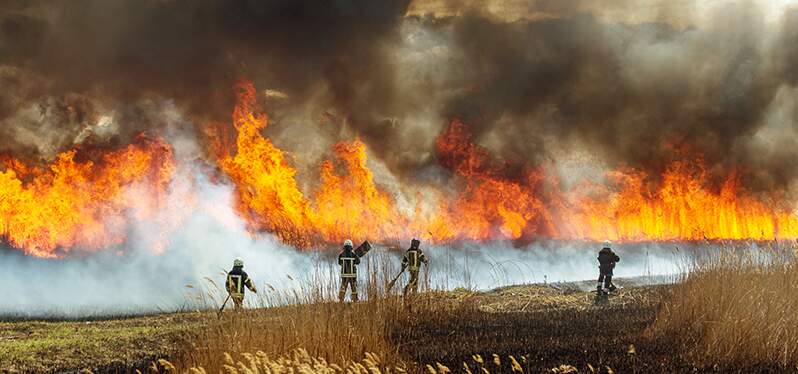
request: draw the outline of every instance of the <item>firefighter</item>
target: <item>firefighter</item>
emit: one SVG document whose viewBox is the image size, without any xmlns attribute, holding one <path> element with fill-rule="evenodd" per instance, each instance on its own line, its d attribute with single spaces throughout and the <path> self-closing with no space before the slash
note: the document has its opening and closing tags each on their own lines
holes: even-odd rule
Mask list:
<svg viewBox="0 0 798 374">
<path fill-rule="evenodd" d="M 597 287 L 597 291 L 599 294 L 616 290 L 616 288 L 612 282 L 613 270 L 616 264 L 620 259 L 616 253 L 612 251 L 609 241 L 605 241 L 603 247 L 599 252 L 598 257 L 600 274 L 598 280 Z"/>
<path fill-rule="evenodd" d="M 226 283 L 226 288 L 234 303 L 236 309 L 241 308 L 244 298 L 245 287 L 250 289 L 252 292 L 257 293 L 255 286 L 251 279 L 243 269 L 243 260 L 237 257 L 234 261 L 232 270 L 228 273 Z"/>
<path fill-rule="evenodd" d="M 402 270 L 409 268 L 410 279 L 403 291 L 403 297 L 407 300 L 408 293 L 412 291 L 413 296 L 417 293 L 418 287 L 418 278 L 421 263 L 427 266 L 428 262 L 423 252 L 419 247 L 420 241 L 415 238 L 411 240 L 411 246 L 407 250 L 402 261 Z"/>
<path fill-rule="evenodd" d="M 357 266 L 360 262 L 359 257 L 354 253 L 352 241 L 348 239 L 344 243 L 343 250 L 339 255 L 338 262 L 341 267 L 341 283 L 339 293 L 339 301 L 343 302 L 347 291 L 347 287 L 351 287 L 351 299 L 354 303 L 358 301 L 357 284 Z"/>
</svg>

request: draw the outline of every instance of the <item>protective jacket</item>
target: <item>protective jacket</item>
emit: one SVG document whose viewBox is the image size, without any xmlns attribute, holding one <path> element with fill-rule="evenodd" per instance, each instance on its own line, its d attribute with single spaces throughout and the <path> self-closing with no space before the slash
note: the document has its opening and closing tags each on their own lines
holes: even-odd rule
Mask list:
<svg viewBox="0 0 798 374">
<path fill-rule="evenodd" d="M 403 258 L 402 263 L 402 267 L 408 267 L 411 272 L 415 272 L 419 271 L 421 263 L 427 264 L 427 260 L 423 252 L 420 248 L 416 248 L 410 247 L 406 252 Z"/>
<path fill-rule="evenodd" d="M 243 267 L 235 266 L 227 275 L 226 287 L 231 296 L 243 298 L 245 287 L 254 292 L 257 292 L 253 283 L 244 270 L 243 272 Z"/>
<path fill-rule="evenodd" d="M 612 274 L 616 263 L 620 261 L 619 256 L 610 249 L 605 247 L 599 251 L 598 259 L 600 272 L 603 274 Z"/>
<path fill-rule="evenodd" d="M 360 258 L 356 256 L 351 247 L 345 247 L 345 249 L 340 253 L 338 258 L 338 262 L 341 267 L 341 278 L 357 278 L 357 266 L 360 262 Z"/>
</svg>

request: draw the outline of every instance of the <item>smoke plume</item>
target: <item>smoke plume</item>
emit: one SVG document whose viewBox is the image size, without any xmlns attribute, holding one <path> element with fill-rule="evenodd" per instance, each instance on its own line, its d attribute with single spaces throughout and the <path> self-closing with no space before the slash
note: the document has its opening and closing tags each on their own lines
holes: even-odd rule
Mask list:
<svg viewBox="0 0 798 374">
<path fill-rule="evenodd" d="M 104 150 L 120 150 L 142 135 L 166 139 L 174 150 L 178 167 L 153 223 L 129 223 L 124 242 L 99 253 L 58 260 L 28 258 L 11 249 L 0 251 L 0 282 L 12 291 L 0 303 L 0 313 L 92 309 L 117 312 L 178 308 L 186 294 L 173 288 L 218 273 L 236 254 L 246 258 L 256 279 L 283 284 L 285 274 L 296 274 L 330 258 L 318 253 L 300 253 L 247 226 L 237 214 L 235 194 L 253 193 L 231 183 L 217 167 L 210 128 L 234 132 L 229 116 L 235 103 L 234 87 L 241 79 L 252 80 L 270 122 L 262 133 L 288 154 L 302 191 L 311 191 L 319 183 L 319 160 L 328 159 L 332 143 L 357 138 L 365 143 L 377 185 L 406 206 L 422 186 L 437 185 L 442 195 L 457 189 L 461 177 L 436 149 L 436 140 L 453 122 L 464 123 L 476 147 L 496 171 L 482 173 L 517 188 L 533 179 L 528 171 L 551 164 L 564 190 L 582 180 L 601 180 L 609 170 L 636 170 L 644 176 L 643 190 L 655 190 L 665 169 L 680 159 L 701 159 L 715 191 L 732 176 L 738 176 L 742 188 L 792 213 L 798 190 L 793 162 L 798 156 L 798 8 L 785 1 L 678 2 L 625 0 L 601 5 L 581 1 L 359 0 L 342 1 L 106 0 L 46 1 L 0 0 L 0 161 L 20 160 L 46 169 L 64 151 L 77 150 L 78 161 L 100 160 Z M 509 281 L 569 280 L 592 277 L 592 254 L 567 267 L 561 264 L 592 248 L 592 244 L 560 244 L 556 252 L 540 241 L 528 240 L 521 244 L 500 242 L 479 247 L 479 274 L 490 274 L 494 262 L 531 262 L 533 271 L 519 270 Z M 129 202 L 155 192 L 132 184 L 108 198 Z M 533 187 L 522 189 L 524 213 L 544 211 Z M 635 259 L 627 275 L 642 274 L 644 245 L 622 249 Z M 675 268 L 667 252 L 652 244 L 660 270 L 670 274 Z M 472 249 L 468 243 L 455 250 L 463 263 Z M 524 223 L 548 217 L 505 214 Z M 24 184 L 45 172 L 16 173 Z M 475 282 L 480 288 L 499 285 L 488 277 Z M 443 245 L 430 251 L 438 258 L 452 248 Z M 541 232 L 509 224 L 528 237 Z M 166 239 L 151 226 L 169 227 Z M 98 216 L 105 210 L 92 206 L 87 210 Z"/>
</svg>

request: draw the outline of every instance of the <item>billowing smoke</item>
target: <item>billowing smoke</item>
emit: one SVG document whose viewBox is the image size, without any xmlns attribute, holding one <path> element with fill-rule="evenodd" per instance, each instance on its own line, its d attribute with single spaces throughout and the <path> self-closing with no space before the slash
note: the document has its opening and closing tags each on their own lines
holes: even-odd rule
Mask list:
<svg viewBox="0 0 798 374">
<path fill-rule="evenodd" d="M 302 294 L 318 287 L 328 291 L 323 296 L 334 298 L 337 281 L 337 264 L 333 252 L 301 252 L 282 244 L 270 235 L 253 238 L 246 230 L 244 223 L 232 208 L 232 189 L 198 179 L 191 195 L 202 202 L 168 239 L 170 244 L 161 254 L 154 254 L 150 246 L 151 238 L 159 233 L 158 228 L 145 226 L 131 227 L 131 237 L 123 250 L 107 250 L 87 256 L 58 259 L 43 259 L 22 255 L 18 250 L 0 249 L 0 283 L 5 288 L 0 304 L 0 318 L 81 318 L 187 310 L 219 306 L 225 275 L 236 256 L 245 260 L 245 269 L 252 277 L 262 297 L 282 300 L 279 295 L 296 291 Z M 467 288 L 485 290 L 511 284 L 589 280 L 596 275 L 596 243 L 555 243 L 516 248 L 510 243 L 497 242 L 483 245 L 425 247 L 431 265 L 422 273 L 429 276 L 427 285 L 439 289 Z M 615 273 L 620 277 L 674 275 L 684 268 L 689 254 L 676 251 L 669 245 L 623 245 L 615 248 L 623 258 Z M 385 258 L 391 262 L 385 270 L 398 271 L 402 253 L 378 245 L 365 259 L 360 272 L 367 270 L 365 260 L 380 263 Z M 261 306 L 258 295 L 249 294 L 248 305 Z M 180 203 L 183 197 L 176 194 L 170 198 Z M 360 274 L 361 288 L 367 276 Z M 667 281 L 674 278 L 663 278 L 655 281 Z M 406 275 L 398 285 L 404 286 Z"/>
<path fill-rule="evenodd" d="M 252 233 L 235 213 L 232 188 L 224 178 L 214 178 L 205 131 L 207 125 L 230 122 L 234 84 L 243 77 L 254 81 L 271 122 L 265 134 L 293 156 L 302 188 L 315 183 L 318 162 L 333 143 L 358 136 L 376 159 L 378 182 L 399 196 L 407 186 L 429 183 L 450 185 L 450 176 L 436 156 L 435 139 L 455 117 L 466 123 L 475 141 L 506 161 L 504 178 L 526 175 L 517 169 L 556 161 L 565 183 L 577 177 L 600 177 L 600 171 L 633 166 L 655 179 L 675 158 L 703 156 L 710 176 L 718 181 L 739 170 L 746 189 L 783 197 L 782 205 L 794 205 L 798 101 L 798 8 L 776 7 L 770 1 L 737 1 L 706 6 L 699 1 L 659 2 L 619 1 L 603 9 L 581 1 L 289 1 L 234 2 L 219 0 L 77 0 L 68 2 L 0 0 L 0 154 L 43 165 L 68 149 L 118 149 L 142 133 L 166 138 L 174 148 L 180 165 L 159 221 L 175 224 L 164 239 L 151 226 L 131 224 L 124 244 L 89 256 L 55 260 L 26 258 L 14 250 L 0 250 L 0 283 L 9 291 L 0 302 L 0 312 L 79 314 L 91 310 L 110 312 L 173 310 L 186 303 L 185 285 L 202 283 L 205 276 L 216 277 L 239 254 L 259 282 L 281 285 L 286 277 L 330 261 L 329 254 L 296 251 L 261 233 Z M 445 256 L 447 269 L 473 268 L 473 275 L 445 286 L 472 285 L 483 289 L 510 282 L 534 282 L 591 278 L 595 270 L 591 244 L 502 243 L 430 249 L 437 267 Z M 626 259 L 618 274 L 673 273 L 681 259 L 658 245 L 620 247 Z M 182 206 L 190 194 L 194 207 L 187 216 Z M 161 239 L 168 245 L 153 252 L 153 241 Z M 497 270 L 496 263 L 513 270 Z"/>
<path fill-rule="evenodd" d="M 4 141 L 1 150 L 46 157 L 71 146 L 81 132 L 97 124 L 100 113 L 113 112 L 122 123 L 116 133 L 98 141 L 124 143 L 140 131 L 155 131 L 163 125 L 158 119 L 147 116 L 152 100 L 172 100 L 199 125 L 211 120 L 228 120 L 233 102 L 230 87 L 243 76 L 263 82 L 300 101 L 321 94 L 328 105 L 349 107 L 370 96 L 386 102 L 394 90 L 391 86 L 390 52 L 385 44 L 396 36 L 406 5 L 403 1 L 379 2 L 364 1 L 319 3 L 310 1 L 231 2 L 211 0 L 191 1 L 117 1 L 81 0 L 70 4 L 46 1 L 4 1 L 0 14 L 0 76 L 4 88 L 0 102 L 0 118 Z M 42 144 L 36 137 L 44 137 L 48 144 Z"/>
<path fill-rule="evenodd" d="M 242 75 L 254 80 L 257 86 L 270 89 L 265 107 L 275 121 L 271 134 L 279 144 L 298 154 L 298 162 L 314 163 L 329 143 L 358 134 L 397 176 L 410 181 L 434 163 L 433 138 L 456 116 L 468 124 L 478 140 L 511 161 L 541 162 L 571 150 L 592 151 L 611 166 L 635 166 L 655 174 L 686 151 L 704 156 L 712 173 L 722 179 L 733 167 L 745 171 L 746 185 L 761 191 L 789 190 L 795 175 L 788 161 L 796 156 L 789 146 L 761 139 L 771 126 L 781 126 L 779 134 L 794 137 L 795 108 L 785 111 L 781 107 L 795 101 L 796 28 L 798 11 L 785 7 L 773 11 L 771 2 L 743 1 L 701 6 L 700 2 L 660 3 L 625 1 L 602 9 L 577 1 L 489 2 L 449 1 L 332 2 L 290 1 L 238 2 L 214 1 L 113 1 L 80 0 L 71 3 L 6 1 L 0 14 L 0 77 L 4 87 L 0 102 L 4 151 L 47 159 L 76 143 L 125 144 L 140 131 L 158 131 L 164 123 L 151 114 L 155 101 L 172 100 L 200 128 L 209 121 L 227 121 L 232 102 L 230 88 Z M 110 130 L 101 125 L 108 114 L 120 125 Z M 769 121 L 777 110 L 782 116 Z"/>
</svg>

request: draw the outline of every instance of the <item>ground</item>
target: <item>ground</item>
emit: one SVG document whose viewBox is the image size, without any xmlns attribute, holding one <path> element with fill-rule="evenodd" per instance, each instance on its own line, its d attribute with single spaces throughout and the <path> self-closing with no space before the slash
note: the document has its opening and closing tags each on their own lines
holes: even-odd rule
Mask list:
<svg viewBox="0 0 798 374">
<path fill-rule="evenodd" d="M 32 321 L 0 322 L 0 372 L 36 372 L 75 371 L 85 368 L 100 368 L 107 371 L 115 371 L 132 367 L 141 367 L 153 359 L 172 356 L 190 334 L 192 328 L 196 326 L 197 316 L 190 314 L 166 314 L 151 316 L 95 321 L 69 321 L 47 322 Z"/>
<path fill-rule="evenodd" d="M 617 371 L 665 372 L 690 368 L 680 360 L 672 344 L 647 338 L 645 331 L 655 317 L 660 295 L 668 286 L 651 286 L 626 282 L 626 287 L 613 296 L 607 306 L 593 306 L 592 282 L 579 283 L 512 286 L 485 292 L 458 290 L 447 292 L 428 292 L 419 297 L 418 305 L 432 304 L 448 306 L 429 315 L 397 322 L 390 330 L 389 340 L 407 360 L 424 364 L 440 362 L 448 366 L 462 368 L 464 363 L 476 365 L 474 353 L 495 366 L 493 354 L 506 361 L 493 369 L 509 372 L 509 355 L 530 371 L 536 372 L 566 364 L 581 370 L 610 367 Z M 181 313 L 98 321 L 35 322 L 23 321 L 0 323 L 0 372 L 38 372 L 73 371 L 89 368 L 97 372 L 114 372 L 146 367 L 146 363 L 156 358 L 171 358 L 190 342 L 193 331 L 209 313 Z"/>
</svg>

